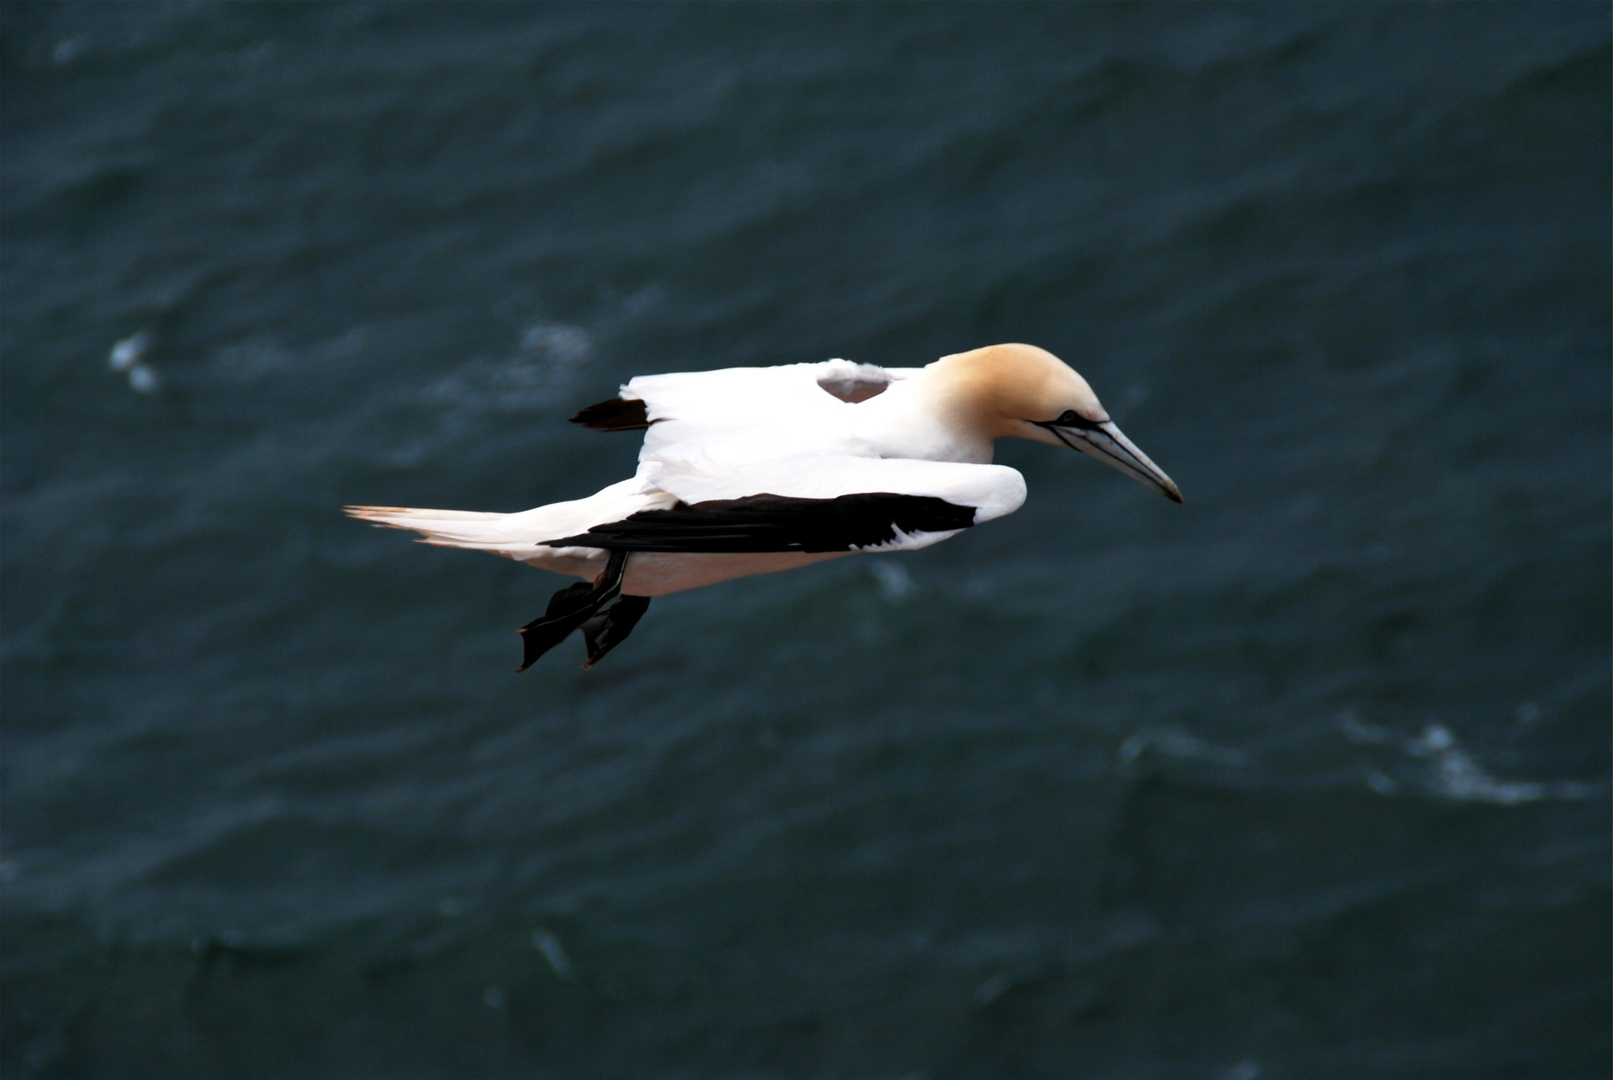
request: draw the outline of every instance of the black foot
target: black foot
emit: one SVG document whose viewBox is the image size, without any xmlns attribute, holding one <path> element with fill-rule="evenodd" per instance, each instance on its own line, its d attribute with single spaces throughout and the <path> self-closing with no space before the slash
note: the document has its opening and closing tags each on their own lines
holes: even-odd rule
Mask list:
<svg viewBox="0 0 1613 1080">
<path fill-rule="evenodd" d="M 583 670 L 589 669 L 629 635 L 650 604 L 650 598 L 623 594 L 616 604 L 590 619 L 580 627 L 589 652 Z"/>
<path fill-rule="evenodd" d="M 597 587 L 581 581 L 556 592 L 552 598 L 544 616 L 525 625 L 518 630 L 523 639 L 523 661 L 517 672 L 523 672 L 547 652 L 596 616 L 605 605 L 619 595 L 625 571 L 627 552 L 611 551 L 605 572 Z M 625 630 L 616 640 L 626 636 Z"/>
</svg>

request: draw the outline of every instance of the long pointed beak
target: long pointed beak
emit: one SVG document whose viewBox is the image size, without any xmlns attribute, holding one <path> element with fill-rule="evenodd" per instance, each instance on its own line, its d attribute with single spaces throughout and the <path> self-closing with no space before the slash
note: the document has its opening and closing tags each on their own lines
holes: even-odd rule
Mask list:
<svg viewBox="0 0 1613 1080">
<path fill-rule="evenodd" d="M 1056 424 L 1045 425 L 1070 447 L 1088 454 L 1132 478 L 1156 490 L 1179 505 L 1183 500 L 1179 488 L 1152 460 L 1129 440 L 1112 421 L 1104 421 L 1089 427 L 1073 427 Z"/>
</svg>

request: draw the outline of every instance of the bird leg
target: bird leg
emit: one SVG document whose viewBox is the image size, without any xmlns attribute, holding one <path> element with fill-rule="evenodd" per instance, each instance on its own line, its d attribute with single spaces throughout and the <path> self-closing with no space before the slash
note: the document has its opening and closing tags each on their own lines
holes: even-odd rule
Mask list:
<svg viewBox="0 0 1613 1080">
<path fill-rule="evenodd" d="M 595 583 L 579 582 L 556 592 L 551 599 L 544 616 L 518 629 L 523 639 L 523 661 L 517 672 L 523 672 L 548 651 L 597 615 L 604 606 L 619 595 L 625 572 L 627 552 L 612 550 L 605 571 Z M 621 640 L 636 620 L 635 615 L 599 655 Z"/>
<path fill-rule="evenodd" d="M 580 628 L 587 646 L 588 656 L 583 669 L 590 669 L 613 648 L 627 637 L 649 606 L 650 598 L 624 594 L 614 605 L 585 622 Z"/>
</svg>

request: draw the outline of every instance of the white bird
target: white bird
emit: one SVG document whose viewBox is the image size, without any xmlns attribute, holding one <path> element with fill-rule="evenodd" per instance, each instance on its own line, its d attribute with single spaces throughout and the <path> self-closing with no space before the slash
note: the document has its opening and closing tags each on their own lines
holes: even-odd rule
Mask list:
<svg viewBox="0 0 1613 1080">
<path fill-rule="evenodd" d="M 576 629 L 584 632 L 588 668 L 626 637 L 655 596 L 858 553 L 918 550 L 1020 508 L 1027 493 L 1022 474 L 992 461 L 994 439 L 1012 436 L 1080 450 L 1181 503 L 1177 485 L 1116 427 L 1085 380 L 1055 356 L 1035 346 L 1004 343 L 944 357 L 920 369 L 890 369 L 844 361 L 641 376 L 622 386 L 619 397 L 582 409 L 572 421 L 602 431 L 645 430 L 636 475 L 586 498 L 509 514 L 365 506 L 347 506 L 347 514 L 375 524 L 420 532 L 428 544 L 487 551 L 583 580 L 555 594 L 544 617 L 523 626 L 523 670 Z"/>
</svg>

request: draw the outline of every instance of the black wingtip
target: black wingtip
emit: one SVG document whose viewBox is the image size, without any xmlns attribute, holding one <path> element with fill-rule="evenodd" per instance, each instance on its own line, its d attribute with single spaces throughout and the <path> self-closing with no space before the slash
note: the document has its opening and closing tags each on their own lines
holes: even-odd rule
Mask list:
<svg viewBox="0 0 1613 1080">
<path fill-rule="evenodd" d="M 650 424 L 645 401 L 618 397 L 586 407 L 570 418 L 570 422 L 582 425 L 596 430 L 609 432 L 646 429 Z"/>
<path fill-rule="evenodd" d="M 897 529 L 907 533 L 955 531 L 972 526 L 977 508 L 934 497 L 884 492 L 857 492 L 830 499 L 796 498 L 763 493 L 733 500 L 711 500 L 688 505 L 680 503 L 669 509 L 639 511 L 619 521 L 594 526 L 588 532 L 543 542 L 550 546 L 582 546 L 624 551 L 734 553 L 794 551 L 812 553 L 847 551 L 897 540 Z"/>
</svg>

